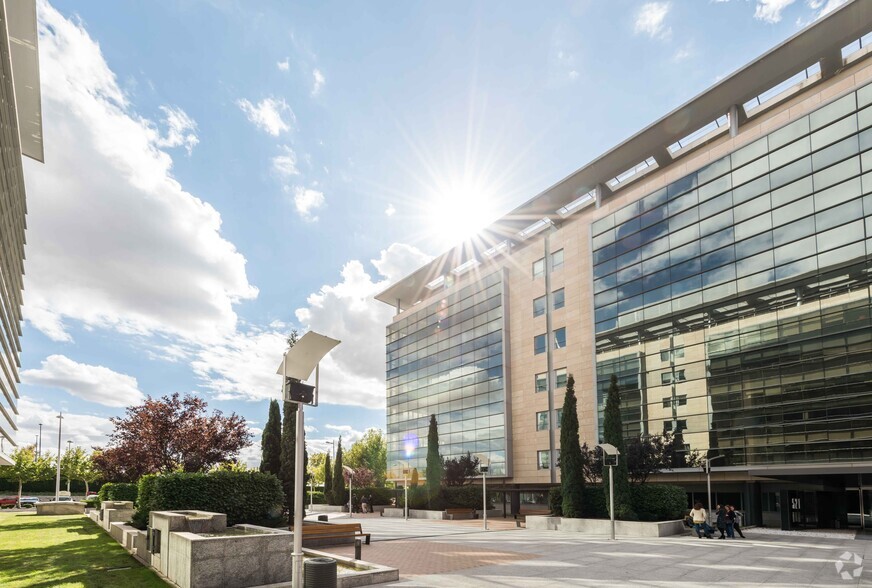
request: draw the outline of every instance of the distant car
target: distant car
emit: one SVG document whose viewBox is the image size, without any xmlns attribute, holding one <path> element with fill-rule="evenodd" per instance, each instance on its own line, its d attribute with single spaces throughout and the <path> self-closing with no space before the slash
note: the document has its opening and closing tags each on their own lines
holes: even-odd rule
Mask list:
<svg viewBox="0 0 872 588">
<path fill-rule="evenodd" d="M 22 496 L 19 502 L 20 508 L 32 508 L 41 500 L 37 497 L 28 497 Z"/>
<path fill-rule="evenodd" d="M 5 508 L 14 508 L 17 504 L 17 497 L 14 496 L 10 497 L 0 497 L 0 509 Z"/>
<path fill-rule="evenodd" d="M 74 499 L 70 496 L 66 496 L 62 495 L 57 497 L 56 501 L 59 502 L 72 502 L 73 500 Z"/>
</svg>

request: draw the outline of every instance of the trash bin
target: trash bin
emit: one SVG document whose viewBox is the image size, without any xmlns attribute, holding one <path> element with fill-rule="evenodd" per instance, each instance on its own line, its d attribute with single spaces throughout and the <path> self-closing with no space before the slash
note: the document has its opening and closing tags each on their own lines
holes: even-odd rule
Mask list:
<svg viewBox="0 0 872 588">
<path fill-rule="evenodd" d="M 318 515 L 317 520 L 320 522 L 328 522 L 329 518 L 328 515 L 324 514 L 326 515 Z"/>
<path fill-rule="evenodd" d="M 324 557 L 318 557 L 305 560 L 304 565 L 304 588 L 337 588 L 337 565 L 335 559 Z"/>
</svg>

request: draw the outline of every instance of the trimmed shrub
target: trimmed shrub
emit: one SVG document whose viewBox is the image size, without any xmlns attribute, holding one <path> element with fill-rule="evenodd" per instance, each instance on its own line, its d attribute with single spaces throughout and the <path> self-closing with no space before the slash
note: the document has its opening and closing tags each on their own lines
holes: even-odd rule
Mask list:
<svg viewBox="0 0 872 588">
<path fill-rule="evenodd" d="M 410 487 L 408 492 L 409 500 L 410 509 L 433 510 L 443 510 L 447 508 L 467 508 L 482 509 L 482 490 L 480 486 L 472 485 L 465 486 L 447 487 L 441 488 L 439 493 L 428 501 L 428 495 L 426 486 Z M 489 508 L 493 508 L 494 496 L 489 490 L 488 495 Z M 403 507 L 403 495 L 400 491 L 398 502 L 398 507 Z"/>
<path fill-rule="evenodd" d="M 252 471 L 237 472 L 231 471 L 215 471 L 207 473 L 173 473 L 156 476 L 144 476 L 140 481 L 140 495 L 134 522 L 139 526 L 147 524 L 150 512 L 154 510 L 200 510 L 227 514 L 227 526 L 244 523 L 272 526 L 280 525 L 283 521 L 281 515 L 284 496 L 280 481 L 274 475 Z"/>
<path fill-rule="evenodd" d="M 323 491 L 317 491 L 311 492 L 311 500 L 313 504 L 327 504 L 326 498 Z M 307 490 L 305 497 L 305 502 L 309 501 L 310 494 Z"/>
<path fill-rule="evenodd" d="M 635 512 L 641 521 L 658 521 L 682 519 L 687 511 L 687 496 L 685 491 L 682 487 L 662 484 L 643 484 L 632 487 L 631 493 Z"/>
<path fill-rule="evenodd" d="M 601 485 L 592 486 L 592 485 L 585 486 L 583 497 L 582 514 L 583 518 L 609 518 L 608 504 L 606 500 L 605 495 Z"/>
<path fill-rule="evenodd" d="M 562 516 L 562 506 L 563 502 L 562 491 L 562 486 L 556 486 L 549 489 L 548 501 L 552 516 Z M 583 504 L 586 503 L 585 496 L 583 496 Z"/>
<path fill-rule="evenodd" d="M 361 488 L 353 487 L 354 503 L 358 507 L 363 496 L 371 497 L 373 506 L 387 506 L 391 504 L 391 500 L 397 495 L 397 490 L 392 488 L 376 487 L 365 487 Z"/>
<path fill-rule="evenodd" d="M 97 509 L 99 510 L 101 506 L 101 501 L 99 496 L 90 496 L 84 501 L 87 508 Z"/>
<path fill-rule="evenodd" d="M 103 484 L 98 493 L 99 501 L 131 501 L 136 502 L 138 490 L 137 484 L 129 483 L 110 483 Z"/>
</svg>

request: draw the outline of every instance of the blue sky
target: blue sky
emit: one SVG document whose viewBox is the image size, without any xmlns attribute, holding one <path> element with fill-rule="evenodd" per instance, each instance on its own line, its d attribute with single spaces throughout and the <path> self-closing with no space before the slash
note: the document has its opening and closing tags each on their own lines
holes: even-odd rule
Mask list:
<svg viewBox="0 0 872 588">
<path fill-rule="evenodd" d="M 287 331 L 310 328 L 344 340 L 322 368 L 322 405 L 306 414 L 315 451 L 340 434 L 351 442 L 369 427 L 384 427 L 384 329 L 392 311 L 371 297 L 475 228 L 507 212 L 840 4 L 837 0 L 692 0 L 665 2 L 575 0 L 570 2 L 316 3 L 220 1 L 116 2 L 38 2 L 46 164 L 24 163 L 29 207 L 19 442 L 31 442 L 38 423 L 53 423 L 56 410 L 68 412 L 68 434 L 77 445 L 103 444 L 111 428 L 107 420 L 146 395 L 193 392 L 204 395 L 212 407 L 248 418 L 257 441 L 244 457 L 254 464 L 269 397 L 278 395 L 277 366 Z"/>
</svg>

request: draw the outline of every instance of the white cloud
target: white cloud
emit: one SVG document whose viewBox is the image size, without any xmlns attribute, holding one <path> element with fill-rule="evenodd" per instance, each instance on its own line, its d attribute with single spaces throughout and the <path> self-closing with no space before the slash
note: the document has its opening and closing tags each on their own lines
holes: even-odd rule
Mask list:
<svg viewBox="0 0 872 588">
<path fill-rule="evenodd" d="M 314 222 L 318 221 L 318 216 L 313 213 L 324 206 L 325 200 L 323 192 L 314 189 L 297 186 L 294 190 L 294 203 L 297 212 L 302 219 L 307 222 Z"/>
<path fill-rule="evenodd" d="M 366 434 L 362 431 L 355 430 L 351 425 L 338 425 L 328 424 L 324 427 L 337 433 L 337 437 L 341 436 L 344 450 L 346 450 L 355 442 L 361 439 Z"/>
<path fill-rule="evenodd" d="M 278 61 L 276 64 L 277 68 L 281 71 L 288 71 L 289 69 L 290 64 L 289 62 L 289 58 L 286 57 L 283 61 Z"/>
<path fill-rule="evenodd" d="M 689 58 L 694 54 L 692 46 L 690 42 L 682 47 L 678 48 L 673 55 L 672 59 L 676 62 L 680 62 L 685 60 Z"/>
<path fill-rule="evenodd" d="M 23 384 L 42 386 L 61 389 L 78 398 L 110 407 L 124 407 L 141 403 L 145 396 L 140 392 L 136 378 L 117 372 L 103 366 L 90 365 L 76 362 L 62 355 L 51 355 L 41 362 L 41 368 L 25 370 L 20 374 Z"/>
<path fill-rule="evenodd" d="M 672 31 L 670 27 L 664 26 L 665 19 L 671 8 L 670 2 L 649 2 L 642 5 L 636 14 L 634 25 L 634 32 L 637 34 L 647 34 L 650 38 L 665 39 L 670 37 Z"/>
<path fill-rule="evenodd" d="M 321 394 L 318 401 L 325 404 L 353 405 L 382 410 L 385 402 L 384 329 L 394 315 L 391 307 L 373 299 L 374 295 L 432 258 L 412 246 L 395 242 L 371 262 L 380 278 L 376 281 L 366 272 L 362 263 L 356 260 L 348 262 L 342 270 L 340 283 L 325 286 L 309 296 L 305 307 L 297 309 L 296 315 L 302 326 L 341 340 L 341 344 L 322 361 L 320 373 Z M 239 399 L 258 401 L 278 397 L 280 382 L 275 373 L 282 353 L 286 347 L 285 339 L 292 327 L 283 323 L 274 323 L 263 329 L 252 328 L 204 347 L 196 352 L 197 358 L 192 364 L 202 386 L 222 400 Z"/>
<path fill-rule="evenodd" d="M 57 439 L 58 410 L 47 404 L 33 400 L 23 395 L 18 404 L 21 415 L 17 423 L 19 429 L 16 435 L 16 440 L 19 445 L 29 445 L 33 443 L 39 431 L 39 424 L 43 424 L 42 433 L 42 441 L 43 453 L 57 454 L 58 438 Z M 105 446 L 113 427 L 108 418 L 96 415 L 64 412 L 62 427 L 62 448 L 66 449 L 66 442 L 71 439 L 74 444 L 88 450 L 93 446 Z"/>
<path fill-rule="evenodd" d="M 318 430 L 316 427 L 308 425 L 304 425 L 304 430 L 306 434 L 308 434 L 318 432 Z"/>
<path fill-rule="evenodd" d="M 326 81 L 325 77 L 319 69 L 315 68 L 313 71 L 313 80 L 312 95 L 317 96 L 321 91 Z"/>
<path fill-rule="evenodd" d="M 396 213 L 396 209 L 393 205 L 393 204 L 389 203 L 387 208 L 386 208 L 384 212 L 385 212 L 386 216 L 390 217 L 394 215 Z"/>
<path fill-rule="evenodd" d="M 157 146 L 170 148 L 183 146 L 189 155 L 191 155 L 193 148 L 200 142 L 195 132 L 197 128 L 196 122 L 180 108 L 171 106 L 164 105 L 159 108 L 165 114 L 164 122 L 168 133 L 163 137 L 159 137 L 156 142 Z"/>
<path fill-rule="evenodd" d="M 246 99 L 237 100 L 237 105 L 246 115 L 249 121 L 262 130 L 273 136 L 277 136 L 283 132 L 288 132 L 295 121 L 294 113 L 284 99 L 270 97 L 261 100 L 256 106 Z"/>
<path fill-rule="evenodd" d="M 816 11 L 811 20 L 816 20 L 830 13 L 848 2 L 848 0 L 808 0 L 807 3 L 812 10 Z"/>
<path fill-rule="evenodd" d="M 44 125 L 52 130 L 44 165 L 25 161 L 28 196 L 28 244 L 25 282 L 28 295 L 25 316 L 33 325 L 55 340 L 71 340 L 64 323 L 69 319 L 81 321 L 88 327 L 113 328 L 126 333 L 164 333 L 192 340 L 206 340 L 235 331 L 234 303 L 257 296 L 257 290 L 247 280 L 244 257 L 220 234 L 221 216 L 211 205 L 186 191 L 171 174 L 173 159 L 160 149 L 161 141 L 154 122 L 136 115 L 98 47 L 78 21 L 67 20 L 48 4 L 40 4 L 40 61 Z"/>
<path fill-rule="evenodd" d="M 783 11 L 789 6 L 795 2 L 795 0 L 757 0 L 754 18 L 769 23 L 778 23 L 782 18 Z"/>
<path fill-rule="evenodd" d="M 293 176 L 299 175 L 300 173 L 297 167 L 297 158 L 295 152 L 289 146 L 281 146 L 282 153 L 279 155 L 272 158 L 272 162 L 273 170 L 281 176 L 285 178 Z"/>
</svg>

